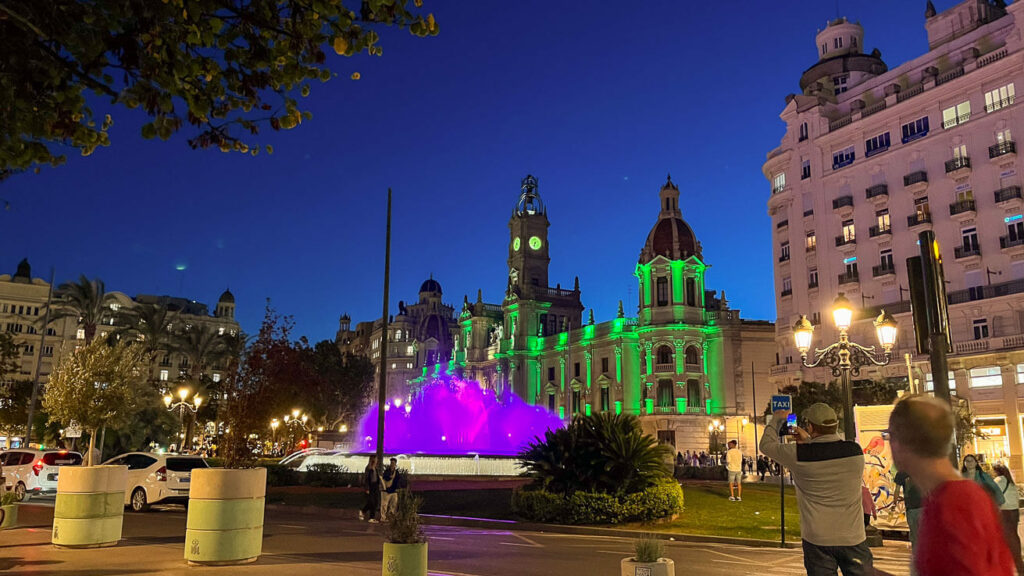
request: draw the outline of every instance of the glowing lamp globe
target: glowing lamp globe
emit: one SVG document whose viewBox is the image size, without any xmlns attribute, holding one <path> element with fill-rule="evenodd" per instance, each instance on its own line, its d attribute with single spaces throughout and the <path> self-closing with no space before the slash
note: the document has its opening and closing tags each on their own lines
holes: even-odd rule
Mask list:
<svg viewBox="0 0 1024 576">
<path fill-rule="evenodd" d="M 163 400 L 166 406 L 169 408 L 173 400 L 173 397 L 169 395 L 164 395 Z"/>
<path fill-rule="evenodd" d="M 180 389 L 179 388 L 178 395 L 183 402 L 187 397 L 189 393 L 189 389 L 186 387 L 184 387 Z"/>
<path fill-rule="evenodd" d="M 795 343 L 798 350 L 802 355 L 806 355 L 811 346 L 813 331 L 813 326 L 808 320 L 803 314 L 793 327 Z"/>
<path fill-rule="evenodd" d="M 842 332 L 847 331 L 852 324 L 853 308 L 851 302 L 845 297 L 844 293 L 839 293 L 833 304 L 833 317 L 836 327 Z"/>
<path fill-rule="evenodd" d="M 879 342 L 886 354 L 890 353 L 895 344 L 898 333 L 898 325 L 893 316 L 883 310 L 874 323 Z"/>
<path fill-rule="evenodd" d="M 195 396 L 193 401 L 196 408 L 197 409 L 199 408 L 203 400 L 200 396 Z"/>
</svg>

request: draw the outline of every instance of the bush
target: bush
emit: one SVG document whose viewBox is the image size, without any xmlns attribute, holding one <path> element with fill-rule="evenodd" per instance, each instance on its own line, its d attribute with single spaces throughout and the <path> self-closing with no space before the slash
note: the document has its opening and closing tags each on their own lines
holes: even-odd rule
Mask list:
<svg viewBox="0 0 1024 576">
<path fill-rule="evenodd" d="M 664 545 L 662 541 L 657 539 L 650 535 L 644 535 L 634 541 L 634 550 L 635 554 L 634 559 L 636 562 L 647 563 L 656 562 L 664 555 Z"/>
<path fill-rule="evenodd" d="M 288 486 L 296 486 L 301 485 L 299 473 L 295 470 L 286 466 L 278 465 L 266 465 L 267 473 L 267 485 L 271 487 Z"/>
<path fill-rule="evenodd" d="M 727 479 L 727 471 L 724 465 L 706 467 L 696 466 L 677 466 L 675 469 L 675 477 L 678 479 L 687 479 L 706 480 L 723 481 Z"/>
<path fill-rule="evenodd" d="M 683 510 L 684 498 L 682 488 L 677 482 L 669 480 L 660 482 L 644 491 L 621 496 L 605 493 L 579 491 L 568 497 L 541 490 L 520 490 L 513 493 L 512 503 L 513 512 L 521 518 L 532 521 L 571 524 L 615 524 L 628 522 L 649 521 L 677 514 Z"/>
<path fill-rule="evenodd" d="M 343 466 L 329 463 L 311 464 L 303 474 L 302 482 L 304 485 L 318 487 L 330 487 L 345 486 L 349 485 L 349 477 L 351 476 Z"/>
<path fill-rule="evenodd" d="M 419 510 L 423 499 L 413 495 L 408 489 L 402 489 L 397 491 L 397 503 L 394 511 L 389 514 L 384 526 L 384 536 L 388 542 L 396 544 L 413 544 L 427 542 L 420 523 Z"/>
</svg>

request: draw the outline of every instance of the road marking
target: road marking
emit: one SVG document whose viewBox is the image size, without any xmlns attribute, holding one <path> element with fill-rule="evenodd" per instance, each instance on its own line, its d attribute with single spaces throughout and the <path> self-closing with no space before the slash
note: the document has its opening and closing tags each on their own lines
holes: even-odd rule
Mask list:
<svg viewBox="0 0 1024 576">
<path fill-rule="evenodd" d="M 305 529 L 308 527 L 300 525 L 282 524 L 277 524 L 276 526 L 287 528 L 296 529 Z"/>
<path fill-rule="evenodd" d="M 456 539 L 450 537 L 430 536 L 429 539 L 432 540 L 440 540 L 451 541 Z"/>
<path fill-rule="evenodd" d="M 514 536 L 525 542 L 532 547 L 542 548 L 545 546 L 537 542 L 520 534 L 516 533 L 515 532 Z M 1024 576 L 1023 574 L 1019 576 Z"/>
</svg>

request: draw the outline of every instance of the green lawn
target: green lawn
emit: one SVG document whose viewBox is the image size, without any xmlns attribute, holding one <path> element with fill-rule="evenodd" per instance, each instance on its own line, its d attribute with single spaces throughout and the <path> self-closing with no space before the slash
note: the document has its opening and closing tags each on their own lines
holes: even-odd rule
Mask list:
<svg viewBox="0 0 1024 576">
<path fill-rule="evenodd" d="M 780 540 L 780 499 L 778 486 L 755 484 L 744 484 L 742 502 L 729 501 L 729 490 L 726 482 L 683 483 L 685 505 L 683 513 L 674 521 L 649 524 L 630 524 L 628 528 L 635 528 L 691 534 L 723 536 L 771 540 Z M 799 515 L 793 489 L 786 487 L 786 541 L 799 541 Z"/>
</svg>

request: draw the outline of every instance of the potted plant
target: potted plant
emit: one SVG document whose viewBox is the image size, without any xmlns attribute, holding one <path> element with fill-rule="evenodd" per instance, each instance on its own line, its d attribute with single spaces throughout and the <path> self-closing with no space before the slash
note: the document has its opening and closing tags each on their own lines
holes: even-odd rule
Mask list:
<svg viewBox="0 0 1024 576">
<path fill-rule="evenodd" d="M 671 559 L 662 557 L 664 546 L 660 540 L 650 536 L 643 536 L 634 541 L 635 556 L 621 560 L 621 576 L 675 576 L 674 563 Z"/>
<path fill-rule="evenodd" d="M 400 489 L 398 493 L 396 509 L 387 519 L 384 526 L 385 542 L 383 548 L 383 575 L 388 576 L 427 576 L 427 542 L 422 530 L 418 513 L 422 498 L 414 496 L 408 489 Z"/>
<path fill-rule="evenodd" d="M 13 528 L 17 525 L 18 515 L 18 509 L 16 496 L 13 491 L 6 491 L 3 486 L 0 486 L 0 530 Z"/>
<path fill-rule="evenodd" d="M 141 346 L 124 343 L 111 344 L 103 339 L 96 339 L 63 358 L 50 376 L 43 401 L 51 422 L 77 422 L 90 433 L 89 451 L 86 455 L 86 466 L 65 466 L 59 474 L 52 535 L 53 544 L 66 547 L 94 547 L 115 545 L 121 536 L 124 495 L 127 473 L 126 466 L 100 466 L 94 461 L 95 441 L 100 427 L 117 428 L 128 423 L 139 411 L 139 400 L 149 397 L 143 388 L 146 369 L 145 355 Z"/>
</svg>

